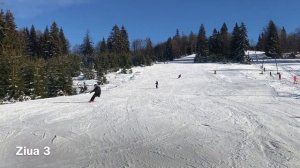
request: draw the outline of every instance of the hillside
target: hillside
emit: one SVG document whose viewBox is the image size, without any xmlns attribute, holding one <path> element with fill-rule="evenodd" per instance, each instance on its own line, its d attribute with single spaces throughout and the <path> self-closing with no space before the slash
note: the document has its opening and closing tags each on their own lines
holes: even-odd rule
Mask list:
<svg viewBox="0 0 300 168">
<path fill-rule="evenodd" d="M 133 68 L 133 74 L 125 75 L 117 74 L 110 78 L 110 84 L 103 86 L 101 98 L 97 98 L 95 103 L 87 103 L 92 94 L 37 100 L 0 106 L 0 167 L 119 167 L 208 167 L 230 168 L 235 167 L 255 168 L 270 167 L 286 167 L 295 168 L 300 167 L 300 100 L 300 89 L 299 84 L 293 85 L 289 75 L 300 70 L 297 63 L 293 64 L 293 71 L 289 71 L 290 64 L 281 65 L 279 70 L 283 72 L 283 80 L 279 81 L 275 75 L 271 77 L 267 74 L 270 70 L 275 73 L 275 67 L 271 64 L 266 65 L 267 73 L 260 75 L 259 65 L 221 64 L 192 64 L 191 56 L 168 64 L 158 64 L 148 67 Z M 37 148 L 41 150 L 46 146 L 50 147 L 52 153 L 48 156 L 16 156 L 16 146 L 26 146 L 26 148 Z M 155 89 L 155 80 L 159 81 L 159 88 Z M 182 78 L 176 79 L 180 73 Z M 213 74 L 216 69 L 218 74 Z"/>
</svg>

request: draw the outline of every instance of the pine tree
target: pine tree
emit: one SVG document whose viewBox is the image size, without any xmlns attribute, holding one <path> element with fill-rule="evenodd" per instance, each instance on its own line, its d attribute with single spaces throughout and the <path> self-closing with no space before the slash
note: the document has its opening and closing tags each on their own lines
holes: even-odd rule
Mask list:
<svg viewBox="0 0 300 168">
<path fill-rule="evenodd" d="M 209 39 L 209 51 L 211 54 L 210 53 L 211 60 L 214 62 L 219 61 L 221 60 L 220 56 L 221 58 L 221 48 L 220 33 L 215 29 L 214 29 L 212 34 L 210 38 Z"/>
<path fill-rule="evenodd" d="M 8 60 L 7 59 L 0 55 L 1 59 L 0 57 L 0 100 L 4 98 L 7 94 L 8 89 L 9 91 L 9 86 L 10 86 L 12 81 L 10 79 L 10 72 L 11 74 L 10 70 L 11 68 L 9 64 L 7 64 Z"/>
<path fill-rule="evenodd" d="M 292 33 L 289 35 L 288 36 L 287 40 L 288 46 L 287 44 L 288 52 L 298 53 L 296 52 L 300 51 L 300 29 L 298 30 L 295 31 L 297 32 Z"/>
<path fill-rule="evenodd" d="M 224 23 L 221 28 L 220 32 L 221 52 L 222 57 L 227 60 L 230 58 L 230 34 L 228 33 L 228 29 L 226 23 Z"/>
<path fill-rule="evenodd" d="M 38 55 L 38 41 L 36 31 L 34 26 L 32 24 L 31 30 L 30 28 L 29 41 L 29 54 L 33 57 L 37 57 Z"/>
<path fill-rule="evenodd" d="M 44 60 L 43 46 L 44 42 L 43 44 L 43 33 L 39 31 L 35 31 L 37 32 L 37 54 L 38 58 L 43 58 Z"/>
<path fill-rule="evenodd" d="M 249 43 L 247 35 L 247 31 L 246 27 L 244 23 L 241 23 L 241 26 L 238 26 L 238 24 L 235 25 L 232 35 L 231 48 L 231 59 L 234 61 L 242 63 L 247 63 L 250 61 L 248 57 L 245 55 L 245 51 L 249 48 Z"/>
<path fill-rule="evenodd" d="M 24 88 L 22 90 L 24 94 L 24 96 L 27 96 L 31 98 L 34 98 L 34 63 L 31 61 L 27 60 L 27 62 L 23 63 L 23 64 L 20 70 L 22 75 L 22 82 L 24 86 L 23 86 Z M 24 97 L 20 98 L 23 100 L 26 98 Z"/>
<path fill-rule="evenodd" d="M 53 52 L 51 50 L 50 38 L 50 34 L 49 32 L 48 25 L 45 29 L 44 33 L 43 34 L 40 39 L 41 43 L 41 54 L 42 54 L 44 59 L 48 59 L 53 57 Z"/>
<path fill-rule="evenodd" d="M 113 67 L 116 72 L 120 66 L 120 58 L 118 54 L 119 53 L 121 53 L 121 42 L 122 44 L 121 37 L 121 33 L 119 28 L 116 24 L 112 29 L 112 30 L 109 37 L 108 36 L 107 45 L 109 53 L 108 57 L 110 62 L 110 66 L 112 69 Z"/>
<path fill-rule="evenodd" d="M 26 56 L 30 56 L 31 55 L 30 50 L 30 33 L 27 27 L 24 28 L 19 31 L 20 36 L 23 41 L 24 49 L 24 53 L 22 53 Z"/>
<path fill-rule="evenodd" d="M 68 55 L 69 53 L 69 43 L 65 36 L 62 28 L 61 27 L 59 31 L 59 35 L 60 47 L 59 47 L 61 50 L 61 54 L 64 55 Z"/>
<path fill-rule="evenodd" d="M 107 83 L 107 80 L 105 76 L 106 70 L 110 69 L 109 68 L 108 51 L 105 39 L 103 38 L 98 44 L 96 48 L 97 48 L 96 55 L 95 65 L 95 69 L 97 72 L 97 77 L 98 81 L 102 84 Z"/>
<path fill-rule="evenodd" d="M 145 56 L 143 52 L 144 48 L 143 44 L 143 40 L 139 39 L 137 39 L 132 42 L 132 48 L 133 60 L 133 64 L 136 66 L 145 65 Z"/>
<path fill-rule="evenodd" d="M 266 44 L 265 51 L 267 56 L 271 56 L 273 58 L 277 58 L 281 57 L 281 53 L 280 42 L 276 26 L 274 22 L 272 21 L 270 21 L 267 28 L 266 37 Z"/>
<path fill-rule="evenodd" d="M 107 52 L 107 45 L 105 40 L 104 37 L 100 43 L 99 50 L 100 55 L 102 53 L 103 53 Z"/>
<path fill-rule="evenodd" d="M 130 68 L 131 64 L 132 64 L 131 59 L 130 50 L 129 52 L 130 47 L 129 44 L 128 35 L 126 30 L 123 25 L 120 31 L 120 29 L 116 24 L 112 29 L 112 30 L 109 37 L 108 38 L 107 42 L 107 46 L 109 53 L 109 58 L 111 67 L 116 68 L 114 69 L 121 68 Z"/>
<path fill-rule="evenodd" d="M 60 81 L 62 86 L 62 90 L 65 96 L 66 95 L 72 95 L 73 92 L 72 87 L 72 78 L 71 73 L 73 73 L 69 70 L 73 69 L 69 66 L 71 65 L 70 60 L 68 56 L 61 56 L 63 57 L 59 57 L 58 60 L 60 64 L 59 67 L 62 72 L 60 73 L 59 77 L 59 81 Z"/>
<path fill-rule="evenodd" d="M 70 64 L 68 59 L 65 55 L 60 57 L 54 57 L 48 60 L 47 63 L 47 79 L 48 93 L 48 97 L 53 97 L 65 95 L 71 95 L 72 93 L 72 82 L 70 69 Z"/>
<path fill-rule="evenodd" d="M 57 24 L 52 24 L 50 33 L 47 26 L 44 32 L 38 34 L 33 25 L 29 31 L 27 28 L 17 30 L 13 14 L 8 10 L 5 14 L 2 10 L 0 13 L 0 100 L 14 100 L 23 101 L 30 97 L 32 99 L 51 96 L 56 96 L 60 92 L 67 95 L 72 93 L 72 85 L 71 74 L 76 71 L 74 67 L 80 64 L 66 57 L 59 58 L 55 56 L 61 55 L 63 39 L 67 41 L 64 36 L 62 30 L 57 31 Z M 43 57 L 45 59 L 38 59 L 39 56 Z M 26 56 L 31 56 L 30 58 Z"/>
<path fill-rule="evenodd" d="M 0 14 L 0 54 L 2 54 L 3 48 L 3 40 L 5 36 L 5 31 L 4 33 L 5 29 L 4 31 L 5 23 L 3 19 L 4 17 L 4 13 L 1 9 Z"/>
<path fill-rule="evenodd" d="M 237 51 L 238 46 L 239 48 L 239 27 L 237 23 L 236 23 L 232 33 L 231 46 L 231 55 L 230 60 L 235 61 L 236 58 L 238 54 Z"/>
<path fill-rule="evenodd" d="M 104 37 L 102 40 L 98 42 L 95 48 L 95 56 L 96 62 L 100 61 L 101 63 L 101 67 L 102 65 L 103 69 L 107 70 L 108 68 L 108 64 L 109 64 L 107 59 L 108 53 L 108 51 L 106 41 Z M 107 61 L 106 62 L 106 63 L 103 62 Z"/>
<path fill-rule="evenodd" d="M 21 79 L 20 66 L 23 60 L 22 55 L 24 51 L 25 46 L 23 46 L 23 42 L 21 38 L 21 34 L 17 32 L 13 14 L 9 11 L 8 10 L 5 14 L 4 19 L 5 24 L 4 25 L 4 33 L 5 35 L 3 39 L 2 47 L 3 51 L 3 55 L 6 55 L 7 62 L 9 69 L 10 67 L 8 78 L 9 82 L 4 82 L 9 84 L 7 91 L 9 96 L 9 99 L 14 98 L 16 101 L 21 94 L 22 90 L 22 83 Z"/>
<path fill-rule="evenodd" d="M 148 66 L 152 64 L 153 60 L 155 59 L 154 56 L 154 51 L 150 37 L 145 39 L 138 39 L 133 41 L 132 44 L 133 63 L 135 66 L 146 65 Z"/>
<path fill-rule="evenodd" d="M 146 38 L 145 42 L 146 44 L 145 52 L 146 60 L 146 65 L 151 65 L 151 63 L 155 60 L 154 55 L 154 50 L 152 44 L 152 42 L 150 38 Z"/>
<path fill-rule="evenodd" d="M 68 72 L 70 73 L 72 77 L 76 77 L 80 75 L 81 69 L 81 62 L 82 60 L 80 56 L 79 55 L 71 54 L 72 55 L 64 56 L 65 57 L 69 60 L 69 64 L 68 67 L 70 71 Z"/>
<path fill-rule="evenodd" d="M 0 14 L 0 100 L 5 98 L 6 95 L 10 85 L 11 85 L 11 80 L 9 80 L 10 76 L 10 70 L 11 68 L 9 63 L 8 65 L 8 61 L 9 59 L 4 48 L 5 48 L 6 31 L 5 26 L 4 15 L 5 15 L 3 11 L 1 9 Z"/>
<path fill-rule="evenodd" d="M 194 53 L 196 53 L 197 39 L 196 35 L 192 32 L 189 34 L 188 41 L 187 54 L 190 55 Z"/>
<path fill-rule="evenodd" d="M 157 44 L 154 48 L 154 52 L 156 57 L 158 61 L 162 61 L 164 62 L 166 61 L 165 54 L 166 43 L 161 43 Z"/>
<path fill-rule="evenodd" d="M 179 40 L 180 36 L 179 29 L 176 29 L 176 33 L 174 37 L 174 39 L 178 38 Z"/>
<path fill-rule="evenodd" d="M 105 71 L 107 71 L 110 67 L 111 69 L 110 65 L 109 56 L 107 45 L 105 39 L 103 38 L 100 45 L 100 58 L 101 64 L 104 70 Z"/>
<path fill-rule="evenodd" d="M 197 47 L 197 37 L 192 31 L 189 36 L 188 50 L 187 48 L 188 52 L 187 51 L 188 55 L 190 55 L 194 53 L 196 53 Z"/>
<path fill-rule="evenodd" d="M 176 33 L 173 38 L 172 41 L 172 52 L 174 56 L 174 57 L 178 58 L 184 54 L 181 52 L 181 37 L 178 29 L 176 29 Z"/>
<path fill-rule="evenodd" d="M 121 29 L 121 35 L 120 42 L 121 40 L 121 45 L 120 49 L 121 47 L 120 58 L 121 56 L 120 62 L 120 66 L 124 68 L 129 69 L 132 64 L 131 59 L 130 50 L 130 46 L 128 38 L 128 34 L 124 26 L 122 26 Z"/>
<path fill-rule="evenodd" d="M 119 28 L 116 24 L 112 29 L 112 30 L 108 39 L 108 48 L 110 53 L 120 53 L 121 51 L 121 33 Z"/>
<path fill-rule="evenodd" d="M 35 99 L 44 98 L 48 97 L 48 90 L 47 83 L 48 85 L 48 80 L 47 76 L 48 76 L 46 69 L 46 63 L 44 59 L 39 59 L 35 62 L 34 67 L 34 80 L 33 84 L 34 86 L 34 90 L 32 98 Z"/>
<path fill-rule="evenodd" d="M 121 47 L 122 52 L 126 52 L 125 53 L 129 52 L 130 46 L 128 38 L 128 34 L 127 31 L 123 25 L 121 28 L 121 43 L 122 49 Z"/>
<path fill-rule="evenodd" d="M 0 14 L 0 100 L 4 98 L 5 98 L 6 95 L 10 85 L 11 85 L 11 80 L 9 80 L 10 72 L 10 66 L 8 63 L 8 58 L 4 49 L 5 47 L 6 30 L 5 29 L 4 13 L 1 9 Z"/>
<path fill-rule="evenodd" d="M 173 61 L 174 59 L 174 57 L 172 51 L 172 40 L 173 39 L 169 38 L 166 43 L 165 56 L 163 57 L 167 58 L 164 60 Z"/>
<path fill-rule="evenodd" d="M 247 54 L 246 56 L 245 54 L 246 50 L 248 50 L 250 45 L 249 42 L 248 38 L 246 25 L 242 22 L 240 28 L 240 45 L 238 49 L 239 49 L 240 57 L 241 55 L 241 60 L 237 60 L 243 63 L 250 63 L 250 59 Z"/>
<path fill-rule="evenodd" d="M 195 62 L 206 62 L 208 61 L 207 58 L 209 50 L 208 45 L 208 41 L 206 35 L 205 28 L 203 24 L 201 24 L 198 35 L 197 40 L 197 54 L 195 58 Z"/>
<path fill-rule="evenodd" d="M 182 55 L 188 55 L 188 47 L 189 43 L 188 45 L 189 41 L 188 43 L 188 37 L 184 34 L 182 32 L 181 39 L 181 43 L 180 50 L 182 53 Z"/>
<path fill-rule="evenodd" d="M 266 38 L 264 33 L 261 33 L 259 36 L 258 41 L 256 46 L 256 50 L 261 51 L 265 51 L 265 42 Z"/>
<path fill-rule="evenodd" d="M 62 54 L 62 48 L 60 36 L 60 32 L 57 24 L 55 23 L 57 22 L 53 22 L 50 28 L 50 37 L 49 41 L 50 47 L 50 55 L 53 57 L 61 56 Z"/>
<path fill-rule="evenodd" d="M 280 46 L 282 47 L 280 47 L 283 53 L 284 53 L 288 52 L 287 39 L 287 33 L 284 27 L 283 26 L 280 32 Z"/>
<path fill-rule="evenodd" d="M 83 44 L 81 46 L 81 52 L 84 58 L 84 64 L 86 68 L 92 69 L 95 61 L 94 58 L 94 50 L 93 43 L 90 37 L 89 32 L 87 32 L 85 37 L 83 41 Z"/>
</svg>

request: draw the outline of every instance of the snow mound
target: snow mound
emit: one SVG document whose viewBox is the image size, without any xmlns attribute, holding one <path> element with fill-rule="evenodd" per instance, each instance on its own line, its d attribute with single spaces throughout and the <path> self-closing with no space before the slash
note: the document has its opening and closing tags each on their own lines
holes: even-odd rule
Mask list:
<svg viewBox="0 0 300 168">
<path fill-rule="evenodd" d="M 268 58 L 265 54 L 265 52 L 261 51 L 253 51 L 249 50 L 245 52 L 246 55 L 250 55 L 249 56 L 252 60 L 259 59 Z"/>
<path fill-rule="evenodd" d="M 197 54 L 193 54 L 191 55 L 185 56 L 177 59 L 173 59 L 175 60 L 170 62 L 172 63 L 186 63 L 187 64 L 194 63 L 194 59 L 196 55 Z"/>
</svg>

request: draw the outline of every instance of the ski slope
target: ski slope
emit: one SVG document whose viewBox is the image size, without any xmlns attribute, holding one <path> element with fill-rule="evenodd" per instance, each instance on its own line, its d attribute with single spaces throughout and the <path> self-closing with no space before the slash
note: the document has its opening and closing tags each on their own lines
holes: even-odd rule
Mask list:
<svg viewBox="0 0 300 168">
<path fill-rule="evenodd" d="M 276 76 L 270 77 L 268 73 L 260 74 L 259 65 L 219 64 L 193 64 L 186 60 L 191 60 L 188 56 L 182 61 L 178 60 L 169 64 L 156 64 L 150 67 L 143 67 L 134 68 L 132 74 L 125 75 L 117 74 L 109 76 L 110 84 L 103 86 L 101 98 L 97 98 L 95 103 L 86 103 L 92 95 L 88 94 L 31 101 L 0 106 L 0 168 L 24 167 L 28 168 L 41 167 L 91 168 L 96 167 L 119 168 L 136 168 L 181 167 L 194 168 L 198 167 L 211 168 L 300 168 L 300 84 L 294 85 L 289 77 L 279 81 Z M 30 149 L 38 149 L 42 151 L 45 146 L 50 147 L 51 154 L 47 156 L 41 154 L 37 156 L 16 156 L 16 146 L 25 146 Z M 286 70 L 290 65 L 281 65 L 280 70 L 287 74 L 294 73 Z M 267 71 L 274 70 L 273 64 L 267 64 Z M 155 80 L 159 81 L 159 88 L 155 89 Z M 182 78 L 176 79 L 180 73 Z M 217 69 L 217 74 L 212 73 Z"/>
</svg>

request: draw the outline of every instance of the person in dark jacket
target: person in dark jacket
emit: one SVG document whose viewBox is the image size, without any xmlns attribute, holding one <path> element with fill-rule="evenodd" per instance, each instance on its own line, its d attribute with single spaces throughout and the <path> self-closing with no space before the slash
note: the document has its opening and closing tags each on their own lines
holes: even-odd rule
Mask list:
<svg viewBox="0 0 300 168">
<path fill-rule="evenodd" d="M 99 87 L 96 83 L 94 86 L 94 89 L 89 93 L 95 92 L 91 98 L 89 102 L 93 102 L 95 98 L 96 97 L 100 97 L 101 93 L 101 90 L 100 85 Z"/>
<path fill-rule="evenodd" d="M 155 86 L 156 84 L 156 88 L 158 88 L 158 81 L 156 81 Z"/>
</svg>

